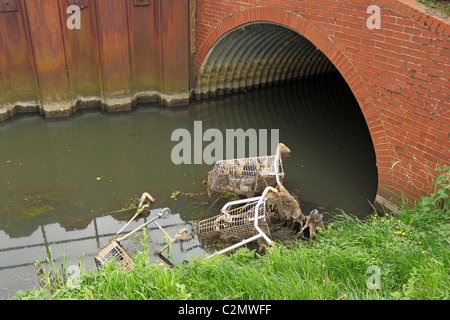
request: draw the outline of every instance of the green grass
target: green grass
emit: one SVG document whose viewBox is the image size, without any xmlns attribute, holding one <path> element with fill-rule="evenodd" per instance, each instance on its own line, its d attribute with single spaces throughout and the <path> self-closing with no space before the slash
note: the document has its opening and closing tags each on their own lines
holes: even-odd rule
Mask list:
<svg viewBox="0 0 450 320">
<path fill-rule="evenodd" d="M 13 299 L 88 299 L 92 300 L 185 299 L 204 299 L 208 300 L 229 299 L 262 299 L 266 300 L 301 299 L 419 299 L 426 300 L 437 299 L 444 300 L 450 298 L 449 260 L 450 256 L 450 202 L 449 167 L 445 167 L 436 183 L 436 190 L 430 197 L 425 197 L 412 208 L 405 206 L 399 215 L 383 212 L 375 212 L 363 221 L 342 212 L 328 226 L 326 231 L 321 231 L 314 241 L 293 243 L 289 245 L 278 244 L 262 256 L 244 248 L 229 256 L 216 256 L 208 260 L 193 257 L 189 263 L 181 263 L 170 269 L 156 263 L 148 263 L 149 257 L 148 248 L 135 256 L 135 268 L 127 273 L 122 272 L 113 264 L 109 264 L 100 271 L 82 273 L 79 288 L 62 285 L 55 286 L 49 282 L 42 288 L 18 293 Z"/>
<path fill-rule="evenodd" d="M 439 1 L 435 0 L 416 0 L 419 2 L 429 7 L 440 10 L 448 15 L 450 15 L 450 4 L 448 0 L 443 0 Z"/>
</svg>

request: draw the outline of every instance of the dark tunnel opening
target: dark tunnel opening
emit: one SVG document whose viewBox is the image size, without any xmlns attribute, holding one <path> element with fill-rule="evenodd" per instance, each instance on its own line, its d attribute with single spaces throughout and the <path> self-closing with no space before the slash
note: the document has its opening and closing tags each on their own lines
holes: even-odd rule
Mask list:
<svg viewBox="0 0 450 320">
<path fill-rule="evenodd" d="M 206 57 L 198 75 L 195 95 L 201 105 L 207 103 L 206 109 L 220 105 L 225 108 L 240 109 L 232 112 L 243 115 L 228 126 L 276 128 L 280 128 L 280 142 L 286 142 L 293 152 L 292 158 L 286 162 L 287 177 L 286 184 L 296 190 L 311 207 L 318 205 L 323 209 L 330 210 L 337 208 L 348 210 L 359 216 L 363 216 L 371 210 L 371 203 L 374 203 L 378 187 L 378 177 L 375 151 L 365 118 L 353 93 L 343 77 L 330 60 L 310 41 L 295 31 L 273 23 L 252 23 L 235 28 L 227 33 L 215 43 Z"/>
</svg>

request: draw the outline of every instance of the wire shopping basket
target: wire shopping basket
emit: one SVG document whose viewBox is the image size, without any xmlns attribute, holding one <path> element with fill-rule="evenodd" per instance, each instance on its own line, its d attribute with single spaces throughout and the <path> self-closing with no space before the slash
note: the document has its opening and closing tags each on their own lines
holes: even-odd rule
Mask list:
<svg viewBox="0 0 450 320">
<path fill-rule="evenodd" d="M 280 143 L 277 148 L 276 155 L 224 160 L 218 161 L 208 175 L 208 193 L 215 192 L 220 193 L 231 192 L 237 194 L 249 195 L 261 193 L 266 186 L 275 186 L 280 185 L 284 176 L 282 161 L 289 155 L 290 151 L 284 144 Z"/>
<path fill-rule="evenodd" d="M 225 253 L 263 237 L 270 247 L 274 243 L 270 240 L 269 219 L 266 207 L 267 193 L 271 191 L 277 194 L 279 191 L 272 187 L 266 187 L 262 196 L 228 202 L 222 209 L 220 215 L 200 221 L 198 225 L 198 236 L 204 238 L 209 238 L 216 237 L 227 240 L 234 241 L 241 241 L 210 256 Z M 233 209 L 229 208 L 240 205 L 240 206 Z"/>
<path fill-rule="evenodd" d="M 134 262 L 133 260 L 120 245 L 120 243 L 113 239 L 109 244 L 98 253 L 94 258 L 97 268 L 101 268 L 109 261 L 116 261 L 120 265 L 123 270 L 131 270 L 134 266 Z"/>
<path fill-rule="evenodd" d="M 134 264 L 133 260 L 120 245 L 120 241 L 121 242 L 127 239 L 132 235 L 139 231 L 148 225 L 154 222 L 158 219 L 164 218 L 165 219 L 169 217 L 171 213 L 170 208 L 166 208 L 157 213 L 155 217 L 151 219 L 147 222 L 138 227 L 124 236 L 116 239 L 111 240 L 109 244 L 105 247 L 94 257 L 95 263 L 98 268 L 102 268 L 104 264 L 110 261 L 114 261 L 118 263 L 123 270 L 129 270 L 133 268 Z"/>
</svg>

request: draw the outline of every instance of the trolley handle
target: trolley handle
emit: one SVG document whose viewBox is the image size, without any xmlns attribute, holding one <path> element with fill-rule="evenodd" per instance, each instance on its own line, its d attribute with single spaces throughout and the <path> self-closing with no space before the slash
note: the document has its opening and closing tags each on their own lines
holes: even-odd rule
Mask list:
<svg viewBox="0 0 450 320">
<path fill-rule="evenodd" d="M 274 164 L 273 162 L 275 174 L 277 183 L 277 185 L 279 185 L 281 184 L 280 173 L 280 164 L 282 168 L 282 159 L 281 148 L 283 147 L 287 148 L 283 143 L 279 143 L 277 147 L 276 153 L 274 159 Z"/>
<path fill-rule="evenodd" d="M 256 221 L 258 217 L 259 208 L 261 205 L 266 199 L 266 197 L 269 191 L 271 191 L 277 194 L 280 192 L 278 190 L 272 187 L 268 186 L 269 187 L 266 187 L 262 194 L 262 195 L 256 205 L 254 211 L 255 209 L 255 213 L 254 217 L 255 221 L 255 225 L 256 225 Z"/>
<path fill-rule="evenodd" d="M 262 197 L 265 197 L 268 193 L 270 191 L 275 192 L 273 193 L 278 194 L 279 192 L 278 190 L 273 187 L 269 186 L 267 187 L 266 187 L 262 194 Z"/>
<path fill-rule="evenodd" d="M 157 213 L 156 216 L 149 221 L 143 224 L 124 236 L 118 239 L 115 240 L 118 242 L 120 242 L 125 240 L 151 223 L 155 222 L 158 219 L 164 218 L 165 219 L 169 217 L 171 213 L 170 209 L 168 208 L 164 208 L 162 211 Z"/>
</svg>

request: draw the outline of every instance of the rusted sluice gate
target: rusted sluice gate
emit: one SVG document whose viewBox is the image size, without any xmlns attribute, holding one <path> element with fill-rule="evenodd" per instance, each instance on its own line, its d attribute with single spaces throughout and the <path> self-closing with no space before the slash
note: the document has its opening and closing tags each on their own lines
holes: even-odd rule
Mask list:
<svg viewBox="0 0 450 320">
<path fill-rule="evenodd" d="M 135 102 L 159 102 L 165 105 L 187 104 L 189 97 L 190 84 L 191 36 L 190 19 L 195 1 L 182 0 L 62 0 L 0 0 L 0 120 L 6 119 L 17 113 L 26 112 L 39 112 L 47 117 L 66 116 L 81 108 L 101 107 L 110 111 L 131 109 Z M 73 4 L 79 8 L 78 12 L 71 10 Z"/>
</svg>

